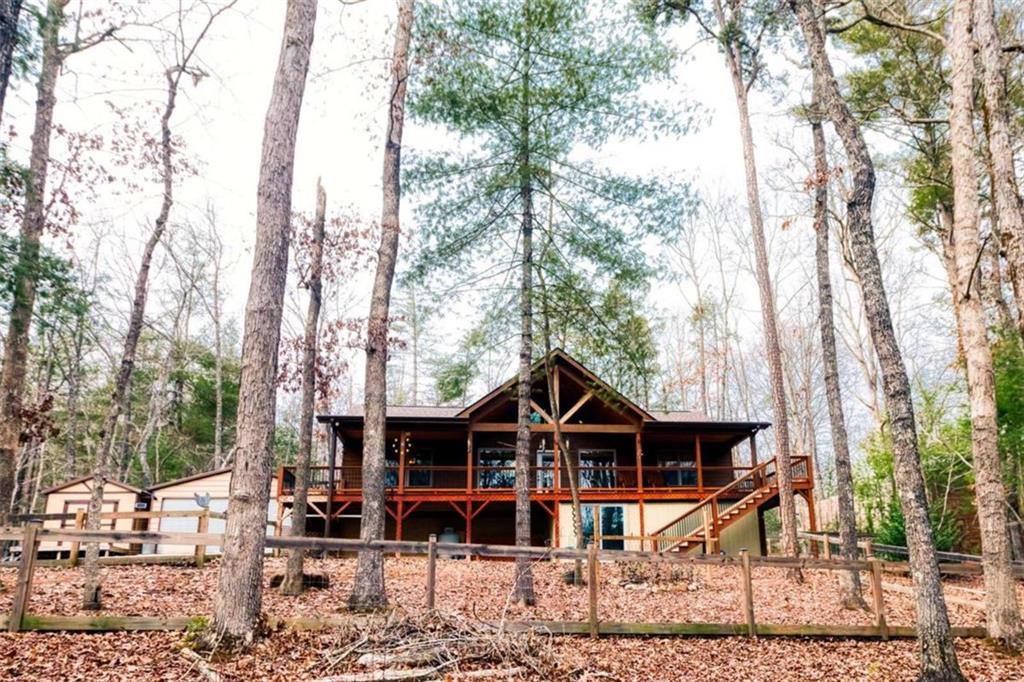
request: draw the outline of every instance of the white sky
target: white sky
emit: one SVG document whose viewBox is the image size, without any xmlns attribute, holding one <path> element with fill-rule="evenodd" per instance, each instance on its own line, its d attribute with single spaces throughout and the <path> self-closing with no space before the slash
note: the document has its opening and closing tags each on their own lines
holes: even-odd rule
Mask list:
<svg viewBox="0 0 1024 682">
<path fill-rule="evenodd" d="M 208 202 L 216 206 L 223 240 L 229 245 L 228 313 L 240 321 L 247 292 L 254 230 L 255 195 L 264 115 L 278 53 L 285 0 L 240 0 L 235 10 L 221 18 L 198 53 L 204 69 L 213 76 L 195 86 L 187 84 L 171 125 L 202 164 L 199 176 L 178 185 L 172 220 L 197 219 Z M 293 209 L 311 210 L 317 176 L 322 176 L 330 206 L 354 205 L 371 219 L 379 216 L 381 139 L 384 124 L 387 64 L 396 9 L 394 0 L 370 0 L 349 7 L 333 0 L 321 0 L 317 34 L 299 135 Z M 699 103 L 707 113 L 699 131 L 678 139 L 645 144 L 628 142 L 612 145 L 599 154 L 604 161 L 626 172 L 675 174 L 693 180 L 699 189 L 736 196 L 741 205 L 737 215 L 746 221 L 743 169 L 733 92 L 721 58 L 710 45 L 695 46 L 676 70 L 676 82 L 663 86 L 664 98 Z M 142 43 L 110 44 L 70 59 L 60 85 L 57 120 L 72 129 L 106 131 L 113 121 L 106 100 L 153 111 L 163 99 L 161 68 L 156 49 Z M 784 234 L 779 227 L 804 197 L 773 193 L 769 186 L 802 181 L 789 152 L 776 143 L 778 139 L 805 150 L 809 139 L 787 114 L 804 90 L 804 78 L 791 66 L 797 55 L 775 58 L 774 68 L 792 72 L 783 102 L 755 93 L 752 103 L 769 234 L 780 271 L 780 289 L 786 290 L 792 273 L 806 272 L 814 253 L 806 251 L 806 220 Z M 135 261 L 155 212 L 160 190 L 154 183 L 148 196 L 119 198 L 110 205 L 84 207 L 85 223 L 108 223 L 116 236 L 101 252 L 118 281 L 131 281 L 123 260 Z M 943 277 L 936 260 L 917 258 L 927 269 L 897 308 L 921 309 L 943 291 Z M 22 83 L 9 99 L 7 121 L 20 131 L 14 147 L 28 147 L 34 84 Z M 658 287 L 652 303 L 665 312 L 686 312 L 688 291 Z M 740 286 L 748 334 L 758 334 L 759 308 L 750 277 Z M 365 275 L 346 285 L 354 314 L 365 315 L 369 286 Z M 408 123 L 404 144 L 410 148 L 437 143 L 436 134 Z M 948 347 L 948 339 L 918 339 L 916 348 L 905 348 L 909 360 Z M 450 310 L 436 323 L 443 329 L 462 330 L 466 323 Z M 90 229 L 85 225 L 70 239 L 76 249 L 84 249 Z M 404 229 L 415 229 L 412 201 L 403 205 Z M 680 47 L 692 44 L 694 33 L 690 29 L 673 31 Z M 148 0 L 155 10 L 171 11 L 177 0 Z M 907 227 L 900 252 L 909 255 L 916 242 Z M 361 385 L 361 372 L 356 371 L 353 382 Z"/>
</svg>

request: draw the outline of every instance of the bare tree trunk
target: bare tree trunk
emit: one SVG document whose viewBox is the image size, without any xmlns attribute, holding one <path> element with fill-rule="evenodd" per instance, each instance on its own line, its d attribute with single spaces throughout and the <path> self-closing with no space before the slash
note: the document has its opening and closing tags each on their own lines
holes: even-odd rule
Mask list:
<svg viewBox="0 0 1024 682">
<path fill-rule="evenodd" d="M 950 628 L 935 551 L 918 449 L 915 420 L 909 381 L 893 326 L 874 238 L 871 213 L 875 180 L 873 163 L 858 123 L 842 96 L 826 49 L 812 0 L 792 0 L 820 88 L 820 96 L 844 146 L 854 185 L 846 203 L 852 255 L 862 286 L 861 293 L 874 347 L 882 369 L 882 378 L 889 415 L 894 454 L 894 473 L 904 516 L 909 555 L 916 595 L 918 632 L 922 663 L 920 680 L 962 680 Z"/>
<path fill-rule="evenodd" d="M 530 484 L 531 440 L 530 420 L 531 416 L 533 339 L 532 334 L 532 312 L 533 222 L 534 218 L 533 191 L 530 174 L 530 73 L 532 44 L 525 44 L 524 71 L 521 99 L 520 145 L 519 160 L 522 252 L 520 294 L 520 335 L 517 392 L 517 423 L 515 457 L 515 545 L 526 546 L 531 545 Z M 515 565 L 514 599 L 525 606 L 535 603 L 532 569 L 528 558 L 516 557 Z M 528 6 L 524 6 L 524 12 L 528 12 Z"/>
<path fill-rule="evenodd" d="M 1016 173 L 1006 90 L 1006 72 L 1001 41 L 997 31 L 994 4 L 993 0 L 975 0 L 971 9 L 972 15 L 965 20 L 974 22 L 972 37 L 976 43 L 982 67 L 982 82 L 985 105 L 987 111 L 988 143 L 993 183 L 992 190 L 996 216 L 992 223 L 998 230 L 999 241 L 1005 250 L 1017 314 L 1018 331 L 1024 337 L 1024 206 L 1016 182 Z"/>
<path fill-rule="evenodd" d="M 952 88 L 950 118 L 950 134 L 954 203 L 952 227 L 948 235 L 955 277 L 951 279 L 953 304 L 958 310 L 957 318 L 960 339 L 966 363 L 971 422 L 973 464 L 978 517 L 981 535 L 987 626 L 989 636 L 1014 649 L 1021 646 L 1021 623 L 1007 535 L 1006 491 L 1003 484 L 1001 459 L 999 449 L 993 361 L 987 334 L 985 314 L 976 283 L 983 253 L 979 233 L 978 176 L 975 166 L 974 99 L 974 60 L 972 40 L 972 0 L 955 0 L 951 39 L 947 47 L 950 58 Z"/>
<path fill-rule="evenodd" d="M 73 333 L 71 355 L 67 378 L 68 388 L 66 407 L 67 415 L 64 436 L 64 475 L 66 479 L 74 478 L 76 473 L 76 457 L 79 417 L 78 412 L 82 378 L 82 367 L 86 311 L 77 311 Z"/>
<path fill-rule="evenodd" d="M 19 40 L 19 33 L 18 26 L 23 0 L 0 0 L 0 119 L 2 119 L 4 109 L 5 99 L 13 69 L 15 51 Z"/>
<path fill-rule="evenodd" d="M 313 39 L 317 8 L 317 0 L 288 0 L 281 46 L 265 123 L 257 198 L 257 224 L 252 273 L 244 324 L 236 445 L 223 552 L 214 607 L 212 642 L 247 645 L 256 638 L 262 603 L 262 573 L 273 450 L 275 410 L 275 384 L 282 312 L 287 269 L 296 140 Z"/>
<path fill-rule="evenodd" d="M 755 265 L 765 338 L 765 348 L 771 388 L 776 449 L 776 467 L 779 492 L 783 552 L 789 556 L 796 556 L 798 552 L 796 511 L 793 490 L 789 431 L 781 346 L 778 334 L 778 321 L 769 267 L 756 164 L 754 143 L 748 108 L 748 85 L 741 70 L 741 56 L 734 45 L 723 45 L 733 85 L 738 114 L 744 161 L 749 215 L 755 255 Z M 716 0 L 715 5 L 720 27 L 724 30 L 727 24 L 720 0 Z M 795 579 L 803 579 L 797 568 L 790 572 Z"/>
<path fill-rule="evenodd" d="M 0 523 L 6 518 L 11 505 L 16 461 L 22 434 L 22 405 L 30 329 L 34 310 L 41 238 L 46 222 L 45 194 L 50 157 L 49 151 L 55 103 L 55 89 L 63 58 L 59 43 L 59 34 L 64 18 L 64 8 L 69 0 L 49 0 L 42 31 L 43 51 L 37 87 L 37 95 L 23 218 L 20 230 L 18 259 L 16 264 L 0 382 Z"/>
<path fill-rule="evenodd" d="M 834 325 L 829 253 L 828 199 L 829 172 L 825 137 L 816 83 L 811 122 L 815 162 L 814 226 L 816 237 L 815 254 L 819 304 L 818 318 L 821 338 L 823 371 L 829 413 L 836 474 L 841 555 L 850 560 L 858 558 L 857 533 L 851 460 L 841 392 Z M 861 594 L 859 571 L 840 571 L 838 575 L 842 605 L 846 608 L 868 608 Z"/>
<path fill-rule="evenodd" d="M 312 446 L 316 384 L 317 336 L 322 298 L 322 283 L 321 279 L 325 225 L 326 193 L 318 180 L 317 189 L 317 203 L 312 246 L 310 256 L 310 270 L 306 284 L 309 291 L 309 300 L 304 332 L 302 368 L 302 389 L 298 456 L 295 467 L 295 484 L 293 497 L 291 535 L 295 537 L 303 537 L 306 531 L 307 504 Z M 283 594 L 296 595 L 301 594 L 304 588 L 303 578 L 304 550 L 294 549 L 289 552 L 285 575 L 280 587 Z"/>
<path fill-rule="evenodd" d="M 399 213 L 401 194 L 400 175 L 402 142 L 408 74 L 408 56 L 414 12 L 414 0 L 401 0 L 392 61 L 392 80 L 383 168 L 382 232 L 369 314 L 366 353 L 363 454 L 362 512 L 360 536 L 363 540 L 383 540 L 385 532 L 385 451 L 388 335 L 391 291 L 397 257 L 400 232 Z M 353 589 L 348 602 L 350 608 L 364 610 L 380 608 L 386 605 L 383 554 L 378 550 L 363 550 L 359 554 Z"/>
<path fill-rule="evenodd" d="M 139 339 L 141 336 L 148 296 L 149 274 L 153 256 L 166 228 L 173 202 L 174 169 L 173 164 L 173 145 L 170 123 L 176 104 L 179 82 L 188 69 L 188 59 L 194 52 L 195 46 L 179 64 L 169 69 L 165 74 L 167 85 L 167 97 L 161 119 L 161 131 L 160 146 L 163 195 L 160 209 L 154 223 L 154 228 L 145 245 L 136 278 L 133 300 L 126 336 L 110 405 L 99 435 L 100 444 L 93 470 L 93 480 L 86 528 L 95 531 L 99 530 L 104 488 L 109 472 L 114 439 L 118 424 L 130 401 L 130 389 Z M 84 566 L 85 578 L 83 608 L 93 610 L 101 609 L 100 583 L 98 564 L 99 543 L 89 543 L 86 547 Z"/>
</svg>

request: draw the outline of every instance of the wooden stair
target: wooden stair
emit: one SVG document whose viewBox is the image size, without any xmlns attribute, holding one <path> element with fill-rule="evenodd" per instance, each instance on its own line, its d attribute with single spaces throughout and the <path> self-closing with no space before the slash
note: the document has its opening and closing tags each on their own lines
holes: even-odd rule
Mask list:
<svg viewBox="0 0 1024 682">
<path fill-rule="evenodd" d="M 679 517 L 653 533 L 655 551 L 662 552 L 686 552 L 701 547 L 705 553 L 717 552 L 722 532 L 733 524 L 778 496 L 778 484 L 775 471 L 775 460 L 771 459 L 755 467 L 745 474 L 719 489 Z M 736 502 L 726 499 L 746 490 L 750 491 Z"/>
</svg>

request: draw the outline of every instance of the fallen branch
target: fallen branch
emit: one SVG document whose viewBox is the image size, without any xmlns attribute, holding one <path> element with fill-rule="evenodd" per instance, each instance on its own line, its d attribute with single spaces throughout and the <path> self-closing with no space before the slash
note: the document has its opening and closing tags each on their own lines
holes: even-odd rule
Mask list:
<svg viewBox="0 0 1024 682">
<path fill-rule="evenodd" d="M 221 682 L 221 676 L 209 666 L 206 660 L 192 649 L 185 648 L 180 651 L 181 656 L 194 665 L 202 676 L 209 682 Z"/>
<path fill-rule="evenodd" d="M 400 669 L 385 669 L 366 672 L 340 674 L 318 679 L 313 682 L 397 682 L 426 679 L 437 674 L 445 666 L 435 666 L 430 668 Z"/>
</svg>

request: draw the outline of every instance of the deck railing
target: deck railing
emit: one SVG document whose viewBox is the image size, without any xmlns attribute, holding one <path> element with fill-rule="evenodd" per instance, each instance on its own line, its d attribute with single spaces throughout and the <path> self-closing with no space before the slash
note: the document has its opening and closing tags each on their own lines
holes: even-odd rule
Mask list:
<svg viewBox="0 0 1024 682">
<path fill-rule="evenodd" d="M 694 466 L 628 466 L 614 465 L 602 466 L 588 465 L 575 468 L 578 487 L 583 491 L 613 490 L 618 491 L 704 492 L 717 490 L 738 481 L 734 491 L 739 497 L 754 489 L 749 476 L 752 468 L 748 466 L 705 466 L 699 469 Z M 506 492 L 515 489 L 515 466 L 476 465 L 470 470 L 464 465 L 408 465 L 401 467 L 390 463 L 385 469 L 385 486 L 391 492 L 444 492 L 467 491 L 477 493 Z M 548 464 L 541 466 L 529 466 L 528 481 L 531 492 L 570 492 L 570 473 L 563 467 Z M 334 468 L 333 489 L 336 495 L 359 492 L 362 487 L 362 466 L 345 465 Z M 325 494 L 331 487 L 331 478 L 327 466 L 312 466 L 310 472 L 309 490 L 316 494 Z M 292 495 L 295 485 L 295 468 L 286 465 L 280 473 L 280 495 Z M 798 460 L 794 466 L 794 479 L 799 480 L 807 478 L 806 460 Z"/>
</svg>

